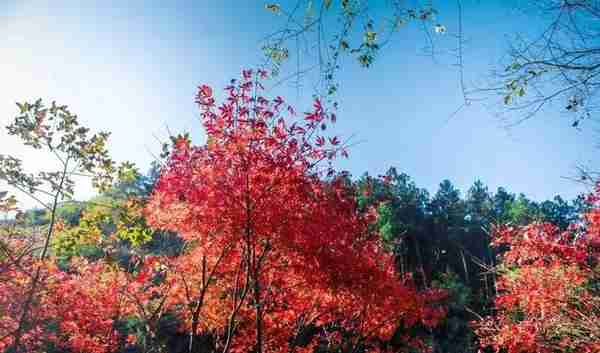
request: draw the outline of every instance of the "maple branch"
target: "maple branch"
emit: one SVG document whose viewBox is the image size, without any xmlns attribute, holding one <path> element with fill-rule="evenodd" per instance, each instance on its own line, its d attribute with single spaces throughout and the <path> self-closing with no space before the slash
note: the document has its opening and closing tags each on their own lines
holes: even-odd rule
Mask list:
<svg viewBox="0 0 600 353">
<path fill-rule="evenodd" d="M 224 247 L 221 253 L 217 259 L 215 264 L 207 275 L 207 265 L 206 254 L 202 258 L 202 278 L 201 280 L 202 286 L 199 298 L 196 302 L 195 308 L 191 309 L 191 313 L 192 323 L 189 341 L 188 349 L 190 353 L 194 352 L 194 338 L 197 333 L 197 329 L 199 322 L 200 313 L 202 308 L 204 304 L 204 300 L 208 287 L 214 276 L 218 267 L 223 259 L 227 253 L 233 246 L 229 245 Z M 189 294 L 188 295 L 188 301 L 190 301 Z M 186 287 L 186 293 L 187 291 L 187 285 Z"/>
</svg>

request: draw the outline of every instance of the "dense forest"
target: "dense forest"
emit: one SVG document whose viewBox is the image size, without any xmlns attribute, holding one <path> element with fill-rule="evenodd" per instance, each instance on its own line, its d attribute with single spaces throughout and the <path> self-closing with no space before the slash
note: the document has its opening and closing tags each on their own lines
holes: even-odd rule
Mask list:
<svg viewBox="0 0 600 353">
<path fill-rule="evenodd" d="M 263 63 L 244 70 L 221 89 L 199 84 L 193 99 L 196 123 L 206 138 L 200 144 L 187 132 L 169 132 L 149 167 L 115 159 L 110 131 L 96 131 L 66 105 L 42 99 L 20 102 L 3 133 L 34 153 L 23 158 L 0 144 L 0 353 L 600 353 L 600 180 L 594 168 L 579 167 L 577 182 L 589 186 L 589 191 L 570 199 L 537 200 L 527 195 L 533 190 L 490 189 L 481 179 L 462 191 L 449 180 L 442 180 L 434 191 L 419 186 L 419 178 L 390 165 L 383 175 L 353 175 L 339 166 L 362 146 L 336 129 L 344 120 L 338 94 L 343 85 L 343 58 L 353 58 L 364 70 L 374 67 L 394 36 L 406 28 L 424 35 L 428 57 L 437 60 L 438 41 L 450 36 L 461 104 L 451 117 L 481 101 L 480 95 L 492 95 L 514 126 L 535 117 L 557 102 L 573 129 L 592 122 L 597 109 L 600 3 L 584 0 L 523 2 L 541 30 L 538 37 L 517 36 L 489 86 L 471 90 L 466 80 L 463 0 L 454 1 L 455 27 L 439 14 L 450 10 L 447 3 L 345 0 L 297 1 L 264 4 L 261 10 L 274 18 L 275 31 L 262 40 Z M 278 86 L 293 81 L 301 107 L 279 95 Z M 94 197 L 78 197 L 79 184 L 91 184 Z M 128 148 L 140 148 L 133 136 L 129 136 Z M 302 82 L 311 82 L 312 91 L 303 90 Z"/>
</svg>

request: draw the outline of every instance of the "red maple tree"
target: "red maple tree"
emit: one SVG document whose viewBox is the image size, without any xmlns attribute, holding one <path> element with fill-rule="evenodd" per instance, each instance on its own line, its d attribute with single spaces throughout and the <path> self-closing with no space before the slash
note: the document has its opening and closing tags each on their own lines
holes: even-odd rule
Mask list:
<svg viewBox="0 0 600 353">
<path fill-rule="evenodd" d="M 265 72 L 248 70 L 228 87 L 225 102 L 217 107 L 211 87 L 200 86 L 196 100 L 202 111 L 202 120 L 208 139 L 206 145 L 192 146 L 188 139 L 180 138 L 176 142 L 147 207 L 147 218 L 152 226 L 177 232 L 194 248 L 174 262 L 172 296 L 180 300 L 170 301 L 190 332 L 190 352 L 196 334 L 208 332 L 219 338 L 216 344 L 222 352 L 290 352 L 311 351 L 315 345 L 340 345 L 343 333 L 351 332 L 354 338 L 343 343 L 379 351 L 401 322 L 406 328 L 416 324 L 435 325 L 444 312 L 433 304 L 441 294 L 437 292 L 418 293 L 409 278 L 398 278 L 392 255 L 385 251 L 373 230 L 374 212 L 359 212 L 353 190 L 344 174 L 335 172 L 331 163 L 338 155 L 347 155 L 346 148 L 338 138 L 323 135 L 327 126 L 335 121 L 335 114 L 325 111 L 319 100 L 315 100 L 312 111 L 299 115 L 279 97 L 270 100 L 260 95 Z"/>
<path fill-rule="evenodd" d="M 538 223 L 523 227 L 501 227 L 496 230 L 494 244 L 507 249 L 501 255 L 501 264 L 497 269 L 499 275 L 497 286 L 499 293 L 495 300 L 495 314 L 475 324 L 482 346 L 492 347 L 496 352 L 521 353 L 547 353 L 568 352 L 589 353 L 600 352 L 600 211 L 599 190 L 589 200 L 596 206 L 586 215 L 581 223 L 571 225 L 567 231 L 560 231 L 555 225 Z"/>
</svg>

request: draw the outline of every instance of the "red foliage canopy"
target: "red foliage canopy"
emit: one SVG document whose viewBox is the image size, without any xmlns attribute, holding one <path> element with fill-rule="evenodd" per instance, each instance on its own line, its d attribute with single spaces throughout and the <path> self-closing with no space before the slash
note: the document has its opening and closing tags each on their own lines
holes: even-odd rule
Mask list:
<svg viewBox="0 0 600 353">
<path fill-rule="evenodd" d="M 33 297 L 34 304 L 29 311 L 24 314 L 28 316 L 26 332 L 20 339 L 19 352 L 35 352 L 49 343 L 76 353 L 107 353 L 116 351 L 119 347 L 117 331 L 114 326 L 115 320 L 126 315 L 128 306 L 122 292 L 123 274 L 101 261 L 93 264 L 80 260 L 72 264 L 71 271 L 65 273 L 48 260 L 43 262 L 24 259 L 15 266 L 7 266 L 1 274 L 6 277 L 0 280 L 0 352 L 14 344 L 14 333 L 22 319 L 24 302 L 30 289 L 31 274 L 37 266 L 41 266 L 43 286 Z"/>
<path fill-rule="evenodd" d="M 495 245 L 509 248 L 501 256 L 497 286 L 500 293 L 496 299 L 496 314 L 476 324 L 482 345 L 492 347 L 497 351 L 505 350 L 509 353 L 545 353 L 568 352 L 589 353 L 600 352 L 600 258 L 600 210 L 598 203 L 600 192 L 596 192 L 589 200 L 597 205 L 586 215 L 581 224 L 574 224 L 565 232 L 550 224 L 534 224 L 524 227 L 503 227 L 496 230 Z"/>
<path fill-rule="evenodd" d="M 326 336 L 325 332 L 351 331 L 358 334 L 355 344 L 366 344 L 375 349 L 374 341 L 389 339 L 400 322 L 407 326 L 419 323 L 434 325 L 444 312 L 429 305 L 440 293 L 418 293 L 408 279 L 398 279 L 392 256 L 384 250 L 371 226 L 375 212 L 360 213 L 353 192 L 345 175 L 335 173 L 330 163 L 339 153 L 347 154 L 339 139 L 321 135 L 336 116 L 325 111 L 319 100 L 315 100 L 313 110 L 300 117 L 280 97 L 270 100 L 259 95 L 264 72 L 244 71 L 242 79 L 228 87 L 225 103 L 216 108 L 212 89 L 201 85 L 196 100 L 202 111 L 202 119 L 209 140 L 205 146 L 193 146 L 185 138 L 178 141 L 160 178 L 147 210 L 148 221 L 155 227 L 174 231 L 198 246 L 177 261 L 181 280 L 174 284 L 173 292 L 199 308 L 198 313 L 182 311 L 182 316 L 195 332 L 196 326 L 219 333 L 224 350 L 270 352 L 310 349 L 314 344 L 326 342 L 336 344 L 334 335 Z M 330 327 L 304 341 L 300 338 L 308 327 Z"/>
</svg>

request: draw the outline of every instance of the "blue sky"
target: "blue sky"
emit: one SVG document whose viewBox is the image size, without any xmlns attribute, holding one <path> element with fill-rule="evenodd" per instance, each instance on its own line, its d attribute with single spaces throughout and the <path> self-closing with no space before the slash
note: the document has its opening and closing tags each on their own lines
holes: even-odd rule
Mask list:
<svg viewBox="0 0 600 353">
<path fill-rule="evenodd" d="M 220 88 L 242 69 L 260 62 L 260 39 L 275 29 L 277 19 L 263 9 L 266 2 L 233 0 L 152 2 L 148 1 L 71 1 L 3 0 L 0 5 L 0 123 L 5 126 L 16 112 L 15 102 L 40 97 L 69 105 L 89 127 L 112 131 L 111 150 L 117 160 L 133 160 L 145 169 L 159 148 L 158 140 L 167 137 L 167 126 L 171 131 L 190 130 L 198 143 L 204 140 L 193 98 L 196 86 L 203 82 Z M 597 137 L 591 128 L 581 131 L 570 128 L 569 119 L 550 111 L 507 131 L 488 108 L 475 104 L 448 120 L 450 115 L 462 102 L 456 69 L 447 58 L 436 62 L 418 53 L 425 42 L 418 32 L 408 29 L 396 36 L 370 70 L 363 70 L 349 61 L 341 72 L 340 109 L 336 132 L 346 136 L 353 134 L 360 143 L 351 152 L 350 159 L 338 165 L 358 176 L 366 171 L 377 175 L 392 166 L 411 175 L 418 184 L 434 192 L 440 180 L 448 178 L 464 191 L 478 178 L 492 189 L 503 186 L 514 192 L 524 192 L 533 199 L 545 199 L 557 194 L 570 198 L 585 189 L 564 178 L 575 174 L 575 165 L 594 163 Z M 464 26 L 469 42 L 465 48 L 465 73 L 468 82 L 475 82 L 488 72 L 502 54 L 507 35 L 516 29 L 529 30 L 540 24 L 516 15 L 504 1 L 465 1 Z M 2 131 L 0 135 L 0 153 L 11 153 L 26 159 L 30 169 L 51 165 L 49 161 L 22 148 Z M 451 1 L 438 2 L 441 12 L 439 21 L 455 31 L 456 13 Z M 299 102 L 305 102 L 295 89 L 280 86 L 271 93 L 286 95 Z M 78 195 L 83 198 L 90 194 L 89 188 L 82 187 Z M 301 96 L 309 96 L 311 91 L 303 90 Z"/>
</svg>

